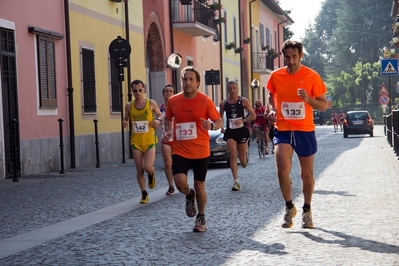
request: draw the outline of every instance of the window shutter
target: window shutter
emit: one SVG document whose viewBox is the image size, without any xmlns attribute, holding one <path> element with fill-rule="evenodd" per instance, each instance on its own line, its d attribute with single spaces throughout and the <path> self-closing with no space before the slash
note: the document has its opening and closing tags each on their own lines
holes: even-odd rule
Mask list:
<svg viewBox="0 0 399 266">
<path fill-rule="evenodd" d="M 40 107 L 57 107 L 56 88 L 55 62 L 55 48 L 54 39 L 42 36 L 38 36 L 38 44 L 39 82 L 39 87 Z"/>
</svg>

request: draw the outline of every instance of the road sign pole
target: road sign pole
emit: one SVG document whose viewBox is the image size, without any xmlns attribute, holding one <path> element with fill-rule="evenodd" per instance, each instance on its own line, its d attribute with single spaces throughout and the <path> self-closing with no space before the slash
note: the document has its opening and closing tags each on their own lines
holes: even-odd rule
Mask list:
<svg viewBox="0 0 399 266">
<path fill-rule="evenodd" d="M 389 76 L 389 90 L 388 88 L 389 92 L 389 96 L 388 105 L 389 115 L 391 112 L 391 76 Z"/>
</svg>

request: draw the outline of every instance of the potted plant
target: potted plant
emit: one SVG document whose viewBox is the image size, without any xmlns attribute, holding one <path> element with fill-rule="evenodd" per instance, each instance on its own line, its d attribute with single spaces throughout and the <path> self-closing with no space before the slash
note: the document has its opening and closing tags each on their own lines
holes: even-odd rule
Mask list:
<svg viewBox="0 0 399 266">
<path fill-rule="evenodd" d="M 231 43 L 227 43 L 225 46 L 226 49 L 231 50 L 233 48 L 235 48 L 235 43 L 233 42 L 229 42 Z"/>
<path fill-rule="evenodd" d="M 250 43 L 251 39 L 249 37 L 243 40 L 244 45 L 245 44 L 246 44 Z"/>
<path fill-rule="evenodd" d="M 269 45 L 266 45 L 261 47 L 263 51 L 268 50 L 270 48 Z"/>
<path fill-rule="evenodd" d="M 214 11 L 219 10 L 221 10 L 222 6 L 223 5 L 217 2 L 215 2 L 210 5 L 208 5 L 209 8 Z"/>
<path fill-rule="evenodd" d="M 281 52 L 275 52 L 275 50 L 273 49 L 269 49 L 267 54 L 270 58 L 274 59 L 278 57 L 280 54 L 281 56 Z"/>
<path fill-rule="evenodd" d="M 226 22 L 226 18 L 224 17 L 220 17 L 216 19 L 214 19 L 215 24 L 216 23 L 219 24 L 223 22 L 223 23 Z"/>
<path fill-rule="evenodd" d="M 235 50 L 235 53 L 239 53 L 243 51 L 243 48 L 242 47 L 239 47 L 235 48 L 234 52 Z"/>
</svg>

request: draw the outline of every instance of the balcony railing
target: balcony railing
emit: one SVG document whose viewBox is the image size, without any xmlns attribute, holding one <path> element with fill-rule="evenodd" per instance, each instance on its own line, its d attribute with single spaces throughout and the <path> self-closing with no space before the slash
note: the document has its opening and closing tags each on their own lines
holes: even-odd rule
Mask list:
<svg viewBox="0 0 399 266">
<path fill-rule="evenodd" d="M 274 59 L 266 54 L 267 53 L 253 53 L 252 56 L 253 71 L 257 73 L 269 73 L 274 70 Z"/>
<path fill-rule="evenodd" d="M 172 15 L 173 27 L 176 29 L 192 36 L 210 36 L 215 34 L 215 28 L 216 24 L 214 21 L 214 12 L 206 5 L 194 0 L 192 5 L 181 5 L 180 0 L 172 0 Z"/>
</svg>

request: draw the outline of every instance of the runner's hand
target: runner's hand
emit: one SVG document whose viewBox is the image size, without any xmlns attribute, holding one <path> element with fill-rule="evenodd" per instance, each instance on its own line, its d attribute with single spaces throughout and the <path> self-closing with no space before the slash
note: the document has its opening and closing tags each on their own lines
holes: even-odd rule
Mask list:
<svg viewBox="0 0 399 266">
<path fill-rule="evenodd" d="M 212 127 L 211 122 L 210 120 L 206 119 L 200 118 L 202 122 L 202 125 L 205 130 L 211 130 Z"/>
</svg>

